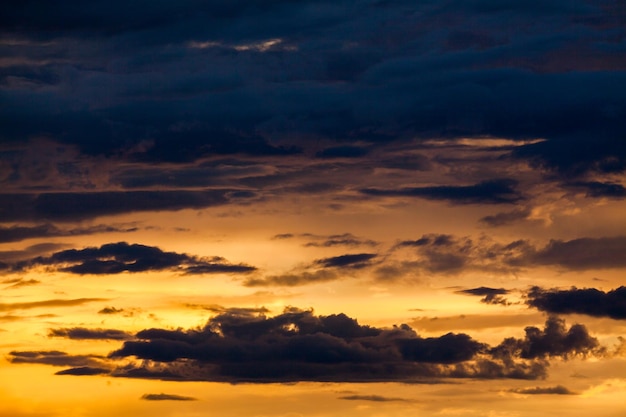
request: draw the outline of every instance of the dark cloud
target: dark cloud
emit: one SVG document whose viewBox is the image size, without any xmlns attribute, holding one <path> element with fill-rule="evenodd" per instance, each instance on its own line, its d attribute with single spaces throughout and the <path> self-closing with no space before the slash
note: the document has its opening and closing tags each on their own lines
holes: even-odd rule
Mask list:
<svg viewBox="0 0 626 417">
<path fill-rule="evenodd" d="M 30 302 L 10 303 L 0 303 L 0 311 L 8 311 L 39 308 L 58 307 L 68 307 L 80 305 L 92 302 L 102 301 L 106 301 L 109 299 L 99 298 L 81 298 L 77 299 L 54 299 Z"/>
<path fill-rule="evenodd" d="M 81 275 L 88 274 L 104 275 L 126 272 L 136 272 L 170 270 L 175 270 L 188 274 L 235 273 L 248 273 L 257 269 L 253 266 L 242 264 L 230 264 L 222 257 L 199 257 L 181 253 L 163 251 L 158 247 L 118 242 L 103 245 L 99 247 L 90 247 L 78 250 L 73 249 L 57 252 L 47 257 L 39 257 L 19 262 L 13 265 L 12 270 L 19 271 L 42 265 L 55 268 L 60 271 Z"/>
<path fill-rule="evenodd" d="M 159 393 L 161 394 L 146 394 L 142 395 L 141 399 L 151 401 L 161 401 L 165 400 L 180 401 L 194 401 L 198 399 L 193 397 L 170 394 Z"/>
<path fill-rule="evenodd" d="M 513 273 L 524 268 L 548 266 L 577 270 L 620 268 L 626 267 L 622 254 L 626 249 L 626 236 L 591 238 L 580 238 L 567 241 L 551 240 L 543 247 L 538 247 L 525 240 L 519 240 L 508 243 L 498 243 L 485 236 L 474 239 L 449 235 L 429 234 L 418 239 L 398 242 L 392 250 L 412 250 L 417 257 L 411 260 L 411 267 L 416 271 L 426 271 L 432 273 L 444 273 L 451 274 L 469 270 L 478 270 L 488 272 Z"/>
<path fill-rule="evenodd" d="M 122 309 L 119 309 L 112 306 L 110 307 L 105 307 L 97 312 L 99 313 L 97 314 L 117 314 L 122 313 L 126 310 Z"/>
<path fill-rule="evenodd" d="M 501 212 L 493 215 L 489 215 L 484 217 L 480 219 L 480 222 L 492 227 L 496 227 L 503 226 L 523 220 L 528 218 L 531 213 L 530 209 L 516 209 L 511 211 L 505 212 Z"/>
<path fill-rule="evenodd" d="M 598 317 L 609 317 L 615 319 L 626 319 L 626 287 L 623 286 L 607 292 L 592 288 L 580 289 L 574 287 L 568 290 L 548 289 L 543 289 L 539 287 L 534 287 L 529 290 L 527 303 L 531 306 L 543 311 L 550 313 L 561 314 L 583 314 Z"/>
<path fill-rule="evenodd" d="M 321 158 L 357 158 L 362 157 L 368 154 L 369 150 L 365 148 L 354 146 L 339 146 L 335 147 L 327 148 L 316 153 L 316 157 Z"/>
<path fill-rule="evenodd" d="M 620 199 L 626 197 L 626 189 L 622 184 L 611 182 L 589 181 L 577 181 L 573 182 L 569 182 L 564 184 L 565 187 L 586 191 L 586 196 L 591 197 L 603 197 Z"/>
<path fill-rule="evenodd" d="M 217 190 L 193 191 L 165 191 L 89 192 L 25 194 L 0 194 L 0 213 L 5 221 L 40 221 L 44 219 L 67 222 L 103 216 L 134 212 L 192 209 L 198 209 L 225 204 L 230 201 L 233 191 Z"/>
<path fill-rule="evenodd" d="M 4 64 L 0 71 L 0 84 L 7 107 L 0 117 L 1 139 L 15 142 L 43 136 L 78 147 L 82 153 L 130 158 L 136 161 L 180 163 L 212 155 L 243 154 L 258 156 L 287 156 L 310 144 L 309 138 L 326 138 L 322 154 L 346 155 L 378 145 L 410 138 L 472 137 L 547 138 L 539 144 L 524 146 L 514 154 L 546 169 L 577 172 L 593 169 L 603 172 L 623 169 L 624 99 L 624 76 L 622 12 L 599 1 L 584 1 L 499 5 L 488 2 L 395 2 L 339 1 L 322 3 L 277 1 L 262 5 L 253 0 L 202 3 L 186 0 L 170 4 L 143 3 L 119 16 L 120 3 L 96 1 L 88 7 L 68 1 L 59 3 L 52 12 L 43 1 L 2 3 L 0 23 Z M 526 27 L 512 36 L 510 27 Z"/>
<path fill-rule="evenodd" d="M 511 391 L 520 394 L 539 395 L 543 394 L 566 395 L 576 395 L 576 393 L 561 385 L 550 387 L 539 387 L 516 389 Z"/>
<path fill-rule="evenodd" d="M 283 274 L 267 276 L 263 278 L 250 278 L 244 281 L 244 285 L 251 287 L 262 286 L 297 286 L 332 281 L 338 279 L 339 275 L 334 271 L 326 269 L 310 271 L 297 271 Z"/>
<path fill-rule="evenodd" d="M 348 254 L 327 258 L 317 259 L 314 263 L 324 268 L 363 268 L 372 264 L 369 262 L 378 255 L 370 253 L 360 253 L 358 254 Z"/>
<path fill-rule="evenodd" d="M 78 340 L 124 340 L 131 339 L 132 335 L 123 331 L 115 329 L 91 329 L 79 327 L 72 328 L 65 328 L 51 329 L 48 334 L 49 337 L 63 337 Z"/>
<path fill-rule="evenodd" d="M 6 289 L 14 289 L 29 286 L 37 285 L 41 283 L 42 282 L 34 279 L 23 280 L 25 279 L 15 279 L 11 280 L 6 280 L 2 282 L 12 284 L 6 287 L 4 288 Z"/>
<path fill-rule="evenodd" d="M 549 317 L 543 330 L 527 326 L 524 339 L 507 338 L 499 346 L 491 347 L 462 333 L 423 338 L 406 324 L 389 328 L 378 328 L 361 324 L 344 314 L 317 316 L 311 311 L 288 307 L 283 313 L 272 317 L 246 309 L 226 309 L 210 319 L 205 326 L 186 330 L 153 328 L 142 330 L 106 358 L 90 355 L 72 355 L 57 351 L 13 351 L 8 355 L 11 363 L 33 363 L 73 367 L 58 374 L 87 375 L 105 374 L 120 377 L 189 381 L 260 382 L 317 381 L 356 382 L 378 381 L 431 382 L 443 378 L 501 378 L 534 379 L 546 377 L 549 359 L 605 355 L 606 351 L 582 324 L 574 324 L 568 330 L 563 319 Z M 120 362 L 135 357 L 139 362 Z"/>
<path fill-rule="evenodd" d="M 109 374 L 111 371 L 111 369 L 105 368 L 101 368 L 85 366 L 80 366 L 82 367 L 77 367 L 71 368 L 56 372 L 55 375 L 63 375 L 84 376 L 88 376 Z"/>
<path fill-rule="evenodd" d="M 516 203 L 524 198 L 516 189 L 517 181 L 509 179 L 497 179 L 482 182 L 474 185 L 460 186 L 439 186 L 419 187 L 395 189 L 383 189 L 369 188 L 360 190 L 362 193 L 373 196 L 386 196 L 415 197 L 433 200 L 442 200 L 454 204 L 505 204 Z"/>
<path fill-rule="evenodd" d="M 543 248 L 537 250 L 527 256 L 527 262 L 539 265 L 549 265 L 560 266 L 568 269 L 575 270 L 601 269 L 608 268 L 621 268 L 626 267 L 626 257 L 623 256 L 626 250 L 626 236 L 617 236 L 615 237 L 587 238 L 572 239 L 568 241 L 556 240 L 552 240 Z"/>
<path fill-rule="evenodd" d="M 345 246 L 377 246 L 378 242 L 368 239 L 362 239 L 355 236 L 349 233 L 343 233 L 345 234 L 329 235 L 325 240 L 321 241 L 316 241 L 308 242 L 303 245 L 306 247 L 322 247 Z"/>
<path fill-rule="evenodd" d="M 361 325 L 355 320 L 343 314 L 316 317 L 310 312 L 288 307 L 284 313 L 273 317 L 241 311 L 223 313 L 212 318 L 203 328 L 186 330 L 147 329 L 136 334 L 138 341 L 126 341 L 121 349 L 111 353 L 110 357 L 114 359 L 132 356 L 145 361 L 141 367 L 129 365 L 112 371 L 114 376 L 183 380 L 238 381 L 272 382 L 279 381 L 410 381 L 446 377 L 513 378 L 533 379 L 545 376 L 547 363 L 509 356 L 505 359 L 487 355 L 488 346 L 473 340 L 469 335 L 449 333 L 440 337 L 420 338 L 407 324 L 384 329 Z"/>
<path fill-rule="evenodd" d="M 524 145 L 514 150 L 513 156 L 528 159 L 533 165 L 542 167 L 566 179 L 583 175 L 590 172 L 605 174 L 623 172 L 626 168 L 626 144 L 624 127 L 612 126 L 613 131 L 607 136 L 605 131 L 603 136 L 596 137 L 592 140 L 578 136 L 563 138 L 554 138 L 550 140 Z M 590 193 L 606 191 L 608 186 L 590 184 L 589 189 Z M 585 123 L 590 121 L 587 116 L 579 122 Z M 602 112 L 602 109 L 597 109 L 594 113 Z M 603 105 L 606 110 L 608 103 Z M 613 189 L 609 187 L 609 193 Z M 622 91 L 622 101 L 624 96 Z"/>
<path fill-rule="evenodd" d="M 491 349 L 490 353 L 496 358 L 520 357 L 526 359 L 541 359 L 551 357 L 561 357 L 565 359 L 576 356 L 585 356 L 605 353 L 605 349 L 601 347 L 597 339 L 589 335 L 587 328 L 580 324 L 574 324 L 567 330 L 564 320 L 551 315 L 547 320 L 543 330 L 533 326 L 526 327 L 524 339 L 507 338 L 499 345 Z"/>
<path fill-rule="evenodd" d="M 486 304 L 498 304 L 507 305 L 508 301 L 502 295 L 508 294 L 510 292 L 503 288 L 495 289 L 497 288 L 481 287 L 476 288 L 456 291 L 457 293 L 484 297 L 480 301 Z"/>
<path fill-rule="evenodd" d="M 88 227 L 80 228 L 62 229 L 50 223 L 33 226 L 19 226 L 15 225 L 10 227 L 0 227 L 0 243 L 21 241 L 27 239 L 34 238 L 47 237 L 70 236 L 85 235 L 114 232 L 133 232 L 139 229 L 136 227 L 129 227 L 98 225 Z"/>
<path fill-rule="evenodd" d="M 195 309 L 200 309 L 217 313 L 223 314 L 242 315 L 259 313 L 264 314 L 269 312 L 268 308 L 262 307 L 225 307 L 217 304 L 207 305 L 187 304 L 184 306 Z"/>
<path fill-rule="evenodd" d="M 90 367 L 97 367 L 103 363 L 103 358 L 99 356 L 81 355 L 71 355 L 65 352 L 57 351 L 11 351 L 9 354 L 9 362 L 17 364 L 42 364 L 54 366 Z"/>
<path fill-rule="evenodd" d="M 346 400 L 367 401 L 376 402 L 405 402 L 409 400 L 403 398 L 393 397 L 389 397 L 378 395 L 349 395 L 345 396 L 339 397 L 339 399 Z"/>
</svg>

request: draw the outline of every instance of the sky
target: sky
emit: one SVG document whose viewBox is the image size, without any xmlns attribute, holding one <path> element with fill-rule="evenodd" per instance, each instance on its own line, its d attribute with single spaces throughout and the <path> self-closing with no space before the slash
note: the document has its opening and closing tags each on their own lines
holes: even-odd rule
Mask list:
<svg viewBox="0 0 626 417">
<path fill-rule="evenodd" d="M 462 416 L 517 417 L 553 415 L 615 417 L 626 414 L 626 44 L 626 4 L 617 0 L 342 0 L 80 1 L 6 0 L 0 10 L 0 417 L 206 416 L 298 417 L 345 416 Z"/>
</svg>

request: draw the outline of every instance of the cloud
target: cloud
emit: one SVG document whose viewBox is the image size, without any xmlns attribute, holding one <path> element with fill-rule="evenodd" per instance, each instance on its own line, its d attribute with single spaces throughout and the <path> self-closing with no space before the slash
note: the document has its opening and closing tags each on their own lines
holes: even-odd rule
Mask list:
<svg viewBox="0 0 626 417">
<path fill-rule="evenodd" d="M 324 149 L 316 153 L 316 157 L 321 158 L 357 158 L 362 157 L 368 154 L 369 149 L 356 146 L 339 146 L 337 147 L 332 147 Z"/>
<path fill-rule="evenodd" d="M 571 391 L 567 388 L 561 385 L 550 387 L 541 387 L 527 388 L 515 389 L 511 391 L 519 394 L 536 395 L 546 394 L 565 395 L 577 395 L 576 393 Z"/>
<path fill-rule="evenodd" d="M 339 397 L 339 399 L 346 400 L 366 401 L 377 402 L 405 402 L 410 400 L 402 398 L 394 397 L 389 397 L 378 395 L 350 395 Z"/>
<path fill-rule="evenodd" d="M 573 182 L 568 182 L 563 185 L 567 188 L 571 188 L 577 190 L 582 190 L 586 191 L 586 196 L 598 198 L 602 197 L 620 199 L 626 197 L 626 188 L 621 184 L 613 182 L 587 181 L 575 181 Z"/>
<path fill-rule="evenodd" d="M 593 142 L 579 134 L 566 138 L 557 138 L 525 145 L 517 148 L 513 152 L 513 156 L 529 160 L 533 165 L 546 169 L 566 179 L 574 177 L 579 177 L 591 172 L 606 174 L 623 172 L 626 168 L 626 145 L 624 141 L 624 129 L 611 126 L 607 128 L 614 130 L 608 134 L 598 135 Z M 595 192 L 616 191 L 613 187 L 592 182 L 587 184 L 591 194 Z"/>
<path fill-rule="evenodd" d="M 78 299 L 54 299 L 30 302 L 10 303 L 0 303 L 0 311 L 8 311 L 39 308 L 56 307 L 66 307 L 75 306 L 98 301 L 108 301 L 108 299 L 100 298 L 80 298 Z"/>
<path fill-rule="evenodd" d="M 571 357 L 578 356 L 600 355 L 606 352 L 595 337 L 590 336 L 586 327 L 580 324 L 574 324 L 567 330 L 564 320 L 551 315 L 547 320 L 543 330 L 533 326 L 526 327 L 524 339 L 507 338 L 499 345 L 489 350 L 495 358 L 520 357 L 526 359 L 542 359 L 550 357 L 561 357 L 566 359 Z"/>
<path fill-rule="evenodd" d="M 626 259 L 623 255 L 626 250 L 626 236 L 616 236 L 614 237 L 588 238 L 580 238 L 567 241 L 557 240 L 552 240 L 543 248 L 534 251 L 527 256 L 525 260 L 526 262 L 538 265 L 553 265 L 562 267 L 573 270 L 580 270 L 614 268 L 621 268 L 626 267 Z"/>
<path fill-rule="evenodd" d="M 242 311 L 225 312 L 214 317 L 202 328 L 184 330 L 148 329 L 138 332 L 136 341 L 126 341 L 121 348 L 109 354 L 111 359 L 134 357 L 143 361 L 143 365 L 118 367 L 111 374 L 115 376 L 177 380 L 242 381 L 258 382 L 305 381 L 420 381 L 451 377 L 506 378 L 532 379 L 545 377 L 548 364 L 544 357 L 524 358 L 511 351 L 505 356 L 501 348 L 490 348 L 467 335 L 449 333 L 439 337 L 421 338 L 406 324 L 384 329 L 361 325 L 355 320 L 343 314 L 316 316 L 311 312 L 288 307 L 284 313 L 273 317 Z"/>
<path fill-rule="evenodd" d="M 21 288 L 27 286 L 39 285 L 42 282 L 34 279 L 25 280 L 23 279 L 14 279 L 12 280 L 6 280 L 2 282 L 4 283 L 8 283 L 12 284 L 4 288 L 7 289 L 12 289 Z"/>
<path fill-rule="evenodd" d="M 133 232 L 139 229 L 136 227 L 130 227 L 98 225 L 80 228 L 62 229 L 52 224 L 47 223 L 34 226 L 22 226 L 0 227 L 0 243 L 21 241 L 27 239 L 45 237 L 71 236 L 86 235 L 114 232 Z"/>
<path fill-rule="evenodd" d="M 104 358 L 100 356 L 80 355 L 72 355 L 65 352 L 57 351 L 11 351 L 9 354 L 9 362 L 16 364 L 42 364 L 54 366 L 90 367 L 97 367 L 104 362 Z"/>
<path fill-rule="evenodd" d="M 528 209 L 523 208 L 505 212 L 501 212 L 493 215 L 489 215 L 481 218 L 480 222 L 492 227 L 498 227 L 503 226 L 517 222 L 528 218 L 531 213 Z"/>
<path fill-rule="evenodd" d="M 350 233 L 346 233 L 342 234 L 330 235 L 322 241 L 314 241 L 308 242 L 303 245 L 306 247 L 322 247 L 345 246 L 377 246 L 378 242 L 368 239 L 362 239 L 355 236 Z"/>
<path fill-rule="evenodd" d="M 82 275 L 88 274 L 105 275 L 126 272 L 138 272 L 168 270 L 175 270 L 187 274 L 238 273 L 248 273 L 257 270 L 253 266 L 242 264 L 230 264 L 222 257 L 199 257 L 181 253 L 163 251 L 158 247 L 118 242 L 103 245 L 99 247 L 90 247 L 78 250 L 73 249 L 56 252 L 47 257 L 40 257 L 18 262 L 12 266 L 12 270 L 19 271 L 40 266 L 52 267 L 57 270 Z"/>
<path fill-rule="evenodd" d="M 111 371 L 111 369 L 105 368 L 101 368 L 85 366 L 80 366 L 82 367 L 77 367 L 71 368 L 56 372 L 55 375 L 63 375 L 84 376 L 88 376 L 109 374 Z"/>
<path fill-rule="evenodd" d="M 194 401 L 198 399 L 193 397 L 170 394 L 159 393 L 161 394 L 146 394 L 142 395 L 141 399 L 151 401 L 162 401 L 166 400 L 179 401 Z"/>
<path fill-rule="evenodd" d="M 110 307 L 105 307 L 98 311 L 98 314 L 108 314 L 106 315 L 113 314 L 117 314 L 121 313 L 125 311 L 124 309 L 119 309 L 112 306 Z"/>
<path fill-rule="evenodd" d="M 470 295 L 479 296 L 483 297 L 480 301 L 486 304 L 498 304 L 509 305 L 508 301 L 502 295 L 510 293 L 509 291 L 503 288 L 498 289 L 486 287 L 477 287 L 479 288 L 468 289 L 456 291 L 456 293 Z"/>
<path fill-rule="evenodd" d="M 51 337 L 63 337 L 78 340 L 126 340 L 132 338 L 132 335 L 123 331 L 115 329 L 90 329 L 79 327 L 72 328 L 66 328 L 50 329 L 48 336 Z"/>
<path fill-rule="evenodd" d="M 318 259 L 313 263 L 324 268 L 348 268 L 359 269 L 371 265 L 370 261 L 378 255 L 369 253 L 361 253 L 357 254 L 349 254 L 326 258 Z"/>
<path fill-rule="evenodd" d="M 579 289 L 573 286 L 570 290 L 544 289 L 534 286 L 528 292 L 528 305 L 549 313 L 560 314 L 583 314 L 596 317 L 609 317 L 615 319 L 626 319 L 626 287 L 622 286 L 610 291 L 606 292 L 593 288 Z"/>
<path fill-rule="evenodd" d="M 419 187 L 395 189 L 382 189 L 370 188 L 362 189 L 361 192 L 368 195 L 375 196 L 417 197 L 432 200 L 442 200 L 447 201 L 452 204 L 508 204 L 515 203 L 523 199 L 522 195 L 514 188 L 517 186 L 517 181 L 509 179 L 497 179 L 493 180 L 485 181 L 474 185 L 460 186 L 441 186 Z"/>
<path fill-rule="evenodd" d="M 244 281 L 244 285 L 249 287 L 262 286 L 297 286 L 332 281 L 338 279 L 339 275 L 334 271 L 330 271 L 326 269 L 310 271 L 298 271 L 276 275 L 271 275 L 261 278 L 249 278 Z"/>
<path fill-rule="evenodd" d="M 173 211 L 185 209 L 198 209 L 225 204 L 230 201 L 233 191 L 221 190 L 187 191 L 111 191 L 89 192 L 71 192 L 28 194 L 0 194 L 0 210 L 3 214 L 4 221 L 40 221 L 44 219 L 67 222 L 92 218 L 133 212 L 150 211 Z"/>
<path fill-rule="evenodd" d="M 591 238 L 580 238 L 567 241 L 552 239 L 544 247 L 536 246 L 526 240 L 519 240 L 508 243 L 498 243 L 485 236 L 474 238 L 437 234 L 427 234 L 418 239 L 400 241 L 391 250 L 412 250 L 411 266 L 414 271 L 425 271 L 431 273 L 455 274 L 472 270 L 503 273 L 516 273 L 525 268 L 547 266 L 577 270 L 620 268 L 626 267 L 626 263 L 621 255 L 626 249 L 626 236 Z"/>
</svg>

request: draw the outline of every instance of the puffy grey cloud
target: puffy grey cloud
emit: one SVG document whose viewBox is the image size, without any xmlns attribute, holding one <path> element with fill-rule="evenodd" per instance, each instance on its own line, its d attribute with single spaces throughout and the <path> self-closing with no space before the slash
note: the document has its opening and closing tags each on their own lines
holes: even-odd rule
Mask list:
<svg viewBox="0 0 626 417">
<path fill-rule="evenodd" d="M 527 294 L 528 298 L 527 303 L 531 306 L 543 311 L 556 314 L 583 314 L 598 317 L 609 317 L 615 319 L 626 319 L 626 287 L 622 286 L 610 291 L 606 292 L 593 288 L 589 288 L 579 289 L 575 287 L 566 290 L 550 289 L 545 289 L 535 286 L 530 289 Z"/>
</svg>

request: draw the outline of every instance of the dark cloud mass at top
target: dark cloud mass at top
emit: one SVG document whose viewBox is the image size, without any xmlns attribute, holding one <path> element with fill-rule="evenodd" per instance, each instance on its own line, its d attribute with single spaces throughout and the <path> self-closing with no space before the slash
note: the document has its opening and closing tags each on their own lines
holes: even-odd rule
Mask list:
<svg viewBox="0 0 626 417">
<path fill-rule="evenodd" d="M 281 2 L 184 0 L 172 3 L 79 2 L 67 0 L 51 5 L 44 1 L 4 1 L 0 7 L 0 48 L 3 57 L 0 67 L 0 92 L 5 106 L 0 118 L 2 142 L 17 144 L 38 137 L 75 146 L 84 154 L 124 158 L 131 161 L 185 163 L 208 156 L 235 154 L 262 157 L 288 157 L 298 152 L 325 158 L 359 158 L 369 155 L 373 148 L 408 138 L 457 137 L 498 137 L 545 140 L 516 148 L 513 155 L 545 170 L 564 175 L 623 172 L 626 166 L 625 129 L 623 121 L 626 111 L 623 8 L 603 0 L 495 3 L 490 1 L 396 2 L 370 0 Z M 515 202 L 520 197 L 507 184 L 487 182 L 468 189 L 402 189 L 393 192 L 459 201 Z M 302 138 L 323 138 L 325 146 Z M 17 181 L 19 170 L 6 174 Z"/>
</svg>

